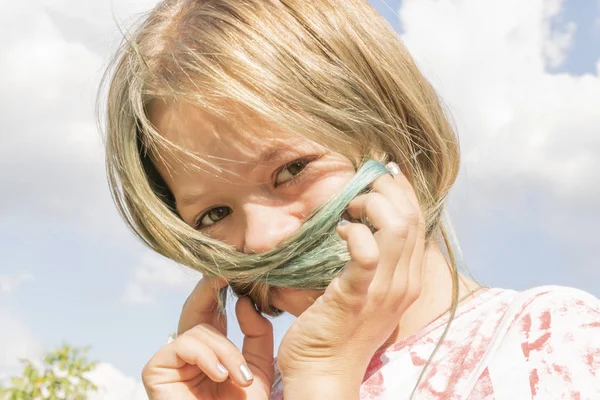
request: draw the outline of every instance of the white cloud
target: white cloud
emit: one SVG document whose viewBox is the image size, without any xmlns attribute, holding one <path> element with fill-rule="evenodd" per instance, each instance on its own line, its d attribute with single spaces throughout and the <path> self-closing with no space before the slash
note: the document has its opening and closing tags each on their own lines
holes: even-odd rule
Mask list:
<svg viewBox="0 0 600 400">
<path fill-rule="evenodd" d="M 41 360 L 43 352 L 42 343 L 21 321 L 14 312 L 6 308 L 0 308 L 0 381 L 7 377 L 20 373 L 22 369 L 22 364 L 18 361 L 21 357 L 32 361 Z"/>
<path fill-rule="evenodd" d="M 127 286 L 123 295 L 123 299 L 125 303 L 139 305 L 146 304 L 150 304 L 155 302 L 155 298 L 151 295 L 148 292 L 143 286 L 136 282 L 132 280 Z"/>
<path fill-rule="evenodd" d="M 3 50 L 0 56 L 0 143 L 0 185 L 12 188 L 0 198 L 0 213 L 41 224 L 62 224 L 87 235 L 99 236 L 116 243 L 130 235 L 120 220 L 110 197 L 105 177 L 103 148 L 95 117 L 95 95 L 103 69 L 121 37 L 112 13 L 123 24 L 123 16 L 150 9 L 157 1 L 142 0 L 122 2 L 105 1 L 85 2 L 70 0 L 43 0 L 33 2 L 4 2 L 0 16 L 0 44 Z"/>
<path fill-rule="evenodd" d="M 28 272 L 24 272 L 12 275 L 4 274 L 0 274 L 0 295 L 9 295 L 15 292 L 17 288 L 27 281 L 33 280 L 33 275 Z"/>
<path fill-rule="evenodd" d="M 78 227 L 87 232 L 102 231 L 114 215 L 104 177 L 101 138 L 95 127 L 93 97 L 103 60 L 80 42 L 65 40 L 60 30 L 41 6 L 33 2 L 14 2 L 3 6 L 12 9 L 0 15 L 0 36 L 12 39 L 4 47 L 0 59 L 0 157 L 3 167 L 0 171 L 0 184 L 11 189 L 5 192 L 0 200 L 1 209 L 9 215 L 17 215 L 34 220 L 37 224 L 49 219 Z"/>
<path fill-rule="evenodd" d="M 99 363 L 95 369 L 88 374 L 88 379 L 98 386 L 98 391 L 89 393 L 88 400 L 147 400 L 148 397 L 141 382 L 125 375 L 113 366 L 106 363 Z"/>
<path fill-rule="evenodd" d="M 504 202 L 511 188 L 538 186 L 553 204 L 562 206 L 600 202 L 600 188 L 591 182 L 600 182 L 600 137 L 598 130 L 600 121 L 600 77 L 596 75 L 577 76 L 548 72 L 549 67 L 563 59 L 568 47 L 567 35 L 553 30 L 549 18 L 557 17 L 561 1 L 479 0 L 450 1 L 446 0 L 405 0 L 399 14 L 405 31 L 403 39 L 420 66 L 449 105 L 458 127 L 464 159 L 463 174 L 468 174 L 469 185 L 486 192 L 490 202 Z"/>
<path fill-rule="evenodd" d="M 560 14 L 563 3 L 563 0 L 545 0 L 542 10 L 543 12 L 543 23 L 545 40 L 543 48 L 548 64 L 552 67 L 557 67 L 561 65 L 565 59 L 566 53 L 572 42 L 576 29 L 575 23 L 571 22 L 567 22 L 562 29 L 555 27 L 553 23 Z"/>
<path fill-rule="evenodd" d="M 148 250 L 141 256 L 140 261 L 133 269 L 133 276 L 127 287 L 123 296 L 123 300 L 127 303 L 132 304 L 147 304 L 156 301 L 157 297 L 166 290 L 177 290 L 186 293 L 190 292 L 201 278 L 202 274 L 177 264 L 170 260 L 156 254 Z"/>
</svg>

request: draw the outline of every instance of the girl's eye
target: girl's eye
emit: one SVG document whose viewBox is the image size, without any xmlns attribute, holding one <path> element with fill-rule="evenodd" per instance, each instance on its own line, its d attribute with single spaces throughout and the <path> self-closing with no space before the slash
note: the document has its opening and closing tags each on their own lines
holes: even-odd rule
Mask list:
<svg viewBox="0 0 600 400">
<path fill-rule="evenodd" d="M 200 217 L 197 221 L 196 226 L 197 229 L 200 229 L 208 227 L 217 223 L 227 216 L 232 212 L 231 208 L 224 206 L 220 206 L 211 209 Z"/>
<path fill-rule="evenodd" d="M 311 161 L 307 159 L 300 159 L 286 165 L 281 169 L 277 172 L 275 180 L 275 186 L 283 184 L 289 181 L 302 172 Z"/>
</svg>

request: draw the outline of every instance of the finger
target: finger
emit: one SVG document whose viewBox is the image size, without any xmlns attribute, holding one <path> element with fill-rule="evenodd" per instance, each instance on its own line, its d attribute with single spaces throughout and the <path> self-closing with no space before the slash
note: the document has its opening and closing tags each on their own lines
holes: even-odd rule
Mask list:
<svg viewBox="0 0 600 400">
<path fill-rule="evenodd" d="M 390 172 L 393 177 L 394 181 L 403 189 L 408 199 L 415 208 L 419 208 L 419 204 L 417 196 L 413 186 L 409 181 L 406 176 L 402 173 L 398 164 L 394 162 L 391 162 L 386 165 L 386 167 Z"/>
<path fill-rule="evenodd" d="M 271 322 L 264 317 L 257 311 L 249 297 L 244 297 L 239 299 L 236 305 L 236 313 L 239 325 L 244 335 L 242 354 L 248 363 L 257 367 L 265 375 L 272 380 L 274 373 L 274 351 L 273 328 Z"/>
<path fill-rule="evenodd" d="M 403 249 L 393 274 L 388 278 L 391 283 L 391 291 L 397 294 L 394 300 L 401 301 L 405 298 L 412 298 L 412 293 L 408 292 L 409 288 L 416 288 L 420 287 L 420 280 L 415 282 L 411 281 L 411 272 L 414 272 L 415 268 L 421 268 L 416 264 L 412 264 L 412 261 L 418 262 L 419 255 L 415 255 L 416 244 L 419 236 L 419 226 L 418 221 L 410 221 L 404 220 L 405 225 L 405 229 L 407 233 L 403 245 Z"/>
<path fill-rule="evenodd" d="M 417 228 L 412 230 L 406 244 L 407 251 L 406 254 L 411 254 L 409 261 L 404 255 L 400 262 L 401 265 L 409 264 L 408 268 L 403 267 L 397 269 L 394 279 L 394 287 L 401 289 L 404 285 L 407 289 L 409 300 L 417 297 L 421 289 L 422 269 L 424 258 L 426 230 L 426 224 L 414 189 L 407 179 L 405 175 L 401 173 L 399 166 L 394 162 L 390 162 L 386 166 L 392 175 L 394 179 L 400 186 L 405 188 L 405 192 L 408 198 L 417 211 Z M 383 191 L 388 187 L 381 189 Z M 407 271 L 406 275 L 403 271 Z"/>
<path fill-rule="evenodd" d="M 188 364 L 195 365 L 211 379 L 215 382 L 222 382 L 226 380 L 229 374 L 214 352 L 207 346 L 192 335 L 183 335 L 167 346 L 168 350 L 173 352 L 175 356 Z"/>
<path fill-rule="evenodd" d="M 416 236 L 411 236 L 409 246 L 405 246 L 403 253 L 403 259 L 399 261 L 399 264 L 394 273 L 396 277 L 393 281 L 397 290 L 405 288 L 408 283 L 410 290 L 419 291 L 421 279 L 425 242 L 426 224 L 415 193 L 412 186 L 405 176 L 401 173 L 399 168 L 396 163 L 391 162 L 386 166 L 394 176 L 385 175 L 372 183 L 373 193 L 381 193 L 387 198 L 392 200 L 392 202 L 404 217 L 405 229 L 409 235 L 416 228 Z M 377 275 L 374 280 L 380 280 Z"/>
<path fill-rule="evenodd" d="M 200 338 L 207 346 L 213 350 L 220 361 L 226 368 L 233 382 L 240 386 L 244 387 L 249 386 L 252 382 L 252 377 L 245 359 L 239 349 L 226 337 L 219 332 L 213 325 L 203 324 L 190 329 L 186 334 L 190 334 Z"/>
<path fill-rule="evenodd" d="M 371 231 L 366 225 L 358 223 L 351 223 L 348 221 L 344 220 L 338 226 L 337 231 L 341 238 L 346 241 L 351 260 L 345 266 L 342 272 L 339 276 L 338 282 L 343 293 L 362 295 L 366 294 L 375 274 L 379 260 L 379 250 L 375 239 Z"/>
<path fill-rule="evenodd" d="M 224 336 L 226 333 L 226 316 L 221 313 L 218 309 L 218 298 L 220 290 L 227 286 L 227 282 L 222 279 L 203 277 L 195 287 L 184 303 L 178 325 L 178 334 L 180 335 L 197 325 L 207 323 L 215 326 Z"/>
<path fill-rule="evenodd" d="M 395 206 L 383 194 L 373 192 L 368 194 L 359 196 L 350 203 L 348 209 L 348 214 L 354 217 L 358 214 L 363 213 L 363 210 L 369 221 L 376 230 L 374 235 L 379 251 L 379 262 L 374 280 L 377 284 L 377 288 L 383 292 L 387 291 L 400 259 L 400 256 L 403 254 L 405 241 L 408 235 L 408 228 L 403 216 Z"/>
<path fill-rule="evenodd" d="M 386 174 L 377 178 L 371 185 L 373 192 L 381 194 L 385 197 L 404 215 L 408 217 L 413 215 L 418 217 L 419 210 L 415 203 L 411 200 L 411 196 L 414 196 L 414 191 L 404 176 L 400 174 L 393 177 Z"/>
<path fill-rule="evenodd" d="M 415 242 L 411 257 L 409 262 L 407 283 L 408 283 L 407 293 L 410 301 L 415 301 L 421 291 L 422 285 L 422 281 L 425 247 L 426 227 L 424 221 L 421 219 L 417 225 Z M 395 285 L 400 285 L 401 283 L 395 280 L 403 278 L 399 277 L 394 277 Z"/>
</svg>

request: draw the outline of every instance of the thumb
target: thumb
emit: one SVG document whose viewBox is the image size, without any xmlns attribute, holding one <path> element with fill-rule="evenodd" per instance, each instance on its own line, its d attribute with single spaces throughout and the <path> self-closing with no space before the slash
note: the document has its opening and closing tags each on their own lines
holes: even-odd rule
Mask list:
<svg viewBox="0 0 600 400">
<path fill-rule="evenodd" d="M 221 290 L 227 286 L 227 282 L 223 279 L 209 278 L 205 276 L 200 280 L 186 300 L 182 309 L 178 325 L 178 335 L 183 333 L 199 324 L 211 324 L 216 328 L 225 336 L 227 329 L 226 322 L 226 316 L 220 313 L 217 307 L 218 303 L 218 297 Z"/>
<path fill-rule="evenodd" d="M 272 383 L 274 372 L 274 351 L 273 328 L 271 322 L 257 311 L 249 297 L 242 297 L 237 301 L 236 308 L 236 314 L 241 330 L 244 335 L 242 353 L 248 364 L 257 367 Z"/>
</svg>

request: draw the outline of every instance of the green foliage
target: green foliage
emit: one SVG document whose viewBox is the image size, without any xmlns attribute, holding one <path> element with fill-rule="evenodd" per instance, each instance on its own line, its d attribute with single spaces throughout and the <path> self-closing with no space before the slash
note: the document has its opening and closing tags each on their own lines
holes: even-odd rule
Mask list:
<svg viewBox="0 0 600 400">
<path fill-rule="evenodd" d="M 77 348 L 65 343 L 61 348 L 55 349 L 47 354 L 41 367 L 36 367 L 31 361 L 24 359 L 20 360 L 24 367 L 21 376 L 12 377 L 8 387 L 0 387 L 0 400 L 87 400 L 89 391 L 97 391 L 97 387 L 83 376 L 95 368 L 97 363 L 88 361 L 86 355 L 89 347 Z"/>
</svg>

